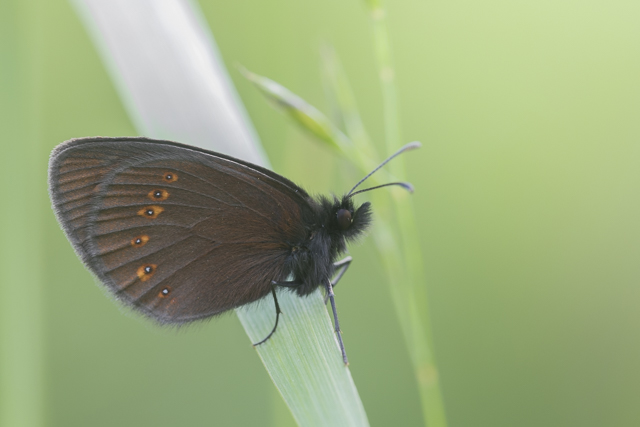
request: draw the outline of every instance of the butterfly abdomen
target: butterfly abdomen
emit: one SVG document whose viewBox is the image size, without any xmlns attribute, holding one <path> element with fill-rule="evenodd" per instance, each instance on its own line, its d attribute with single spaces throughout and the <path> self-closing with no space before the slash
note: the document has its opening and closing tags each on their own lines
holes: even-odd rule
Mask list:
<svg viewBox="0 0 640 427">
<path fill-rule="evenodd" d="M 306 239 L 297 243 L 292 249 L 287 261 L 286 268 L 288 275 L 292 276 L 294 281 L 302 283 L 294 289 L 299 296 L 304 296 L 310 294 L 320 285 L 324 283 L 333 272 L 333 268 L 330 251 L 331 245 L 331 241 L 326 232 L 320 228 L 311 231 Z"/>
</svg>

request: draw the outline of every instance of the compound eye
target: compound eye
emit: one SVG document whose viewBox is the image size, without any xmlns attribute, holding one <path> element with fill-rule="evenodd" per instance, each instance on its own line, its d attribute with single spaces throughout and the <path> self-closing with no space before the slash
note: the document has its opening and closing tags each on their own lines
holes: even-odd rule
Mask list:
<svg viewBox="0 0 640 427">
<path fill-rule="evenodd" d="M 339 209 L 337 213 L 337 219 L 338 223 L 342 229 L 342 230 L 346 230 L 351 226 L 352 220 L 352 216 L 350 211 L 345 209 Z"/>
</svg>

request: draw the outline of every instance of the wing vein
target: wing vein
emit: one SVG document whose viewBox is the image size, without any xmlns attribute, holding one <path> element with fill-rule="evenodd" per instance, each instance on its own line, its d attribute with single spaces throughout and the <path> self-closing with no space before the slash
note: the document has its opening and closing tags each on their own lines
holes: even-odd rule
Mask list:
<svg viewBox="0 0 640 427">
<path fill-rule="evenodd" d="M 163 185 L 163 188 L 175 189 L 187 192 L 205 197 L 233 207 L 244 207 L 243 203 L 238 205 L 228 203 L 213 196 L 197 191 L 187 188 L 175 186 L 171 185 L 172 186 Z M 125 183 L 118 183 L 112 185 L 133 186 L 146 186 L 150 188 L 157 188 L 159 185 L 147 184 Z M 108 194 L 103 197 L 106 198 L 123 197 L 120 195 L 108 195 Z"/>
<path fill-rule="evenodd" d="M 191 260 L 184 265 L 178 268 L 168 276 L 164 278 L 155 285 L 146 291 L 140 296 L 131 302 L 136 305 L 143 298 L 150 292 L 165 281 L 169 279 L 179 272 L 193 263 L 210 254 L 214 250 L 220 246 L 220 243 L 219 243 L 213 247 L 209 250 L 195 258 Z M 136 280 L 122 289 L 117 291 L 116 294 L 124 291 L 135 283 L 136 283 Z"/>
<path fill-rule="evenodd" d="M 192 174 L 185 170 L 181 170 L 180 168 L 172 168 L 175 170 L 185 174 L 208 184 L 227 194 L 228 195 L 239 202 L 242 205 L 240 206 L 252 211 L 258 215 L 273 223 L 277 225 L 276 221 L 264 215 L 260 212 L 246 205 L 240 200 L 232 194 L 224 190 L 214 183 L 199 176 Z M 232 176 L 238 180 L 242 181 L 265 194 L 277 202 L 277 200 L 271 195 L 255 186 L 253 183 L 249 182 L 229 173 L 223 172 L 227 175 Z M 155 166 L 138 166 L 141 168 L 155 168 Z"/>
<path fill-rule="evenodd" d="M 130 264 L 144 258 L 155 254 L 162 250 L 169 248 L 177 244 L 182 242 L 193 235 L 187 235 L 179 240 L 178 240 L 157 249 L 152 252 L 142 255 L 134 259 L 130 259 L 126 263 L 116 267 L 106 270 L 105 269 L 105 273 L 110 273 L 115 270 L 122 267 Z M 119 250 L 126 249 L 126 246 L 101 254 L 94 255 L 96 256 L 102 256 L 119 251 Z"/>
<path fill-rule="evenodd" d="M 109 165 L 107 164 L 102 164 L 100 165 L 94 166 L 82 167 L 71 170 L 66 171 L 62 171 L 58 170 L 58 180 L 62 175 L 67 175 L 72 173 L 76 173 L 79 171 L 84 171 L 94 169 L 103 168 Z"/>
</svg>

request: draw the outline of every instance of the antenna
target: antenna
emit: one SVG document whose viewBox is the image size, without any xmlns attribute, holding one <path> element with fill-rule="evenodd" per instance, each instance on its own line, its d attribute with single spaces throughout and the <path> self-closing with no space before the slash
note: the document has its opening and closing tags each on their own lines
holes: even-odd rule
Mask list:
<svg viewBox="0 0 640 427">
<path fill-rule="evenodd" d="M 367 179 L 391 160 L 403 152 L 415 149 L 421 147 L 421 143 L 416 141 L 407 144 L 390 156 L 372 171 L 357 183 L 349 192 L 346 197 L 349 198 L 356 194 L 387 186 L 391 186 L 395 185 L 400 186 L 404 188 L 409 192 L 413 192 L 413 187 L 411 184 L 404 182 L 399 182 L 389 183 L 361 190 L 354 192 L 355 189 Z"/>
</svg>

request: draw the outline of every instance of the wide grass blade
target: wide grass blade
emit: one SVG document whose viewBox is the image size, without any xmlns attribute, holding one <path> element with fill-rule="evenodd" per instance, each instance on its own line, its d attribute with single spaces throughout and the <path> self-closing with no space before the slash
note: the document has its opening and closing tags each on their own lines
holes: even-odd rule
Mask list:
<svg viewBox="0 0 640 427">
<path fill-rule="evenodd" d="M 140 133 L 151 137 L 168 138 L 229 154 L 258 163 L 267 164 L 255 134 L 241 106 L 217 53 L 214 42 L 194 4 L 188 1 L 122 0 L 74 0 L 75 4 L 95 42 L 126 106 Z M 368 426 L 368 421 L 348 368 L 343 365 L 328 314 L 318 291 L 303 300 L 285 292 L 280 293 L 283 315 L 277 332 L 271 340 L 255 348 L 298 423 L 303 426 Z M 271 300 L 236 311 L 252 342 L 260 341 L 273 326 L 275 311 Z"/>
</svg>

